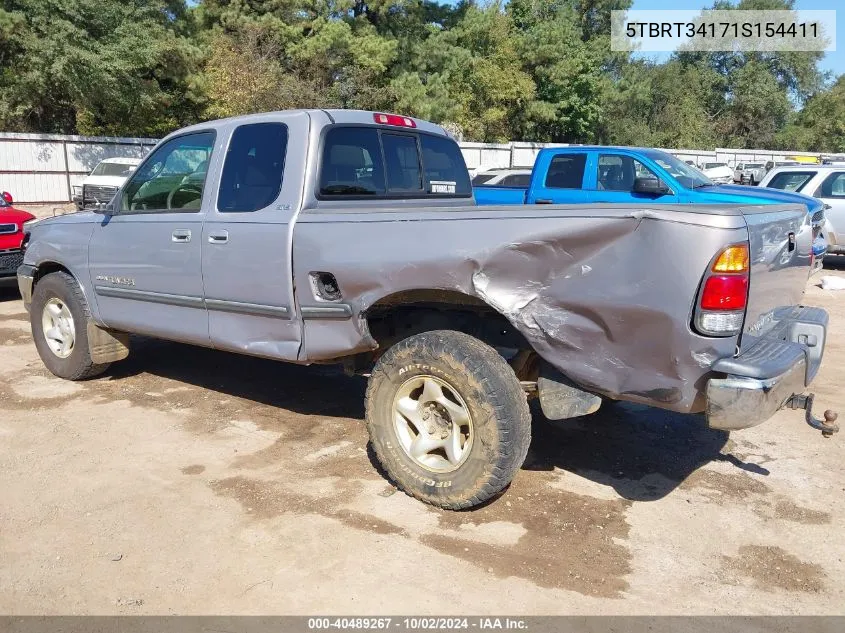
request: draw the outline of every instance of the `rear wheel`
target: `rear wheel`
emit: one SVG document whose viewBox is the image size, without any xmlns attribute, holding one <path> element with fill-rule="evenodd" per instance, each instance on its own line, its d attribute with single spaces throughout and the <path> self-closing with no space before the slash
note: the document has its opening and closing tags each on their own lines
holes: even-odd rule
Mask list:
<svg viewBox="0 0 845 633">
<path fill-rule="evenodd" d="M 35 345 L 43 363 L 54 375 L 70 380 L 80 380 L 98 375 L 107 369 L 110 364 L 94 363 L 90 354 L 87 328 L 91 317 L 84 295 L 75 279 L 66 272 L 55 272 L 47 275 L 38 281 L 33 294 L 30 315 L 31 326 Z"/>
<path fill-rule="evenodd" d="M 477 505 L 495 496 L 509 484 L 524 461 L 530 441 L 530 414 L 525 395 L 513 371 L 495 350 L 473 337 L 456 331 L 438 330 L 415 335 L 396 344 L 379 359 L 370 378 L 366 401 L 366 419 L 374 451 L 390 478 L 406 493 L 425 502 L 447 509 L 463 509 Z"/>
</svg>

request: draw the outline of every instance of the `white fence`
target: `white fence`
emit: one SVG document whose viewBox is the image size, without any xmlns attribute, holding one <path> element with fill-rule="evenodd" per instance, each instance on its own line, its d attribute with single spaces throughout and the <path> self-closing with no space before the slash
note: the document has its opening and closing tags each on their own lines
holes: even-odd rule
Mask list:
<svg viewBox="0 0 845 633">
<path fill-rule="evenodd" d="M 65 203 L 71 200 L 73 185 L 77 184 L 104 158 L 123 156 L 142 157 L 157 143 L 155 139 L 137 138 L 93 137 L 10 133 L 0 133 L 0 190 L 10 191 L 17 203 Z"/>
<path fill-rule="evenodd" d="M 142 157 L 157 143 L 156 139 L 142 138 L 94 137 L 8 133 L 0 133 L 0 190 L 10 191 L 17 202 L 34 204 L 65 203 L 71 201 L 73 188 L 104 158 L 121 156 Z M 566 145 L 522 142 L 495 144 L 464 142 L 460 144 L 468 167 L 472 170 L 497 167 L 531 168 L 538 153 L 544 147 Z M 741 150 L 718 148 L 714 151 L 682 149 L 667 150 L 684 160 L 691 160 L 698 164 L 705 162 L 724 162 L 732 166 L 742 162 L 765 162 L 769 160 L 783 160 L 788 156 L 800 155 L 818 157 L 818 153 L 798 152 L 776 152 L 764 150 Z"/>
</svg>

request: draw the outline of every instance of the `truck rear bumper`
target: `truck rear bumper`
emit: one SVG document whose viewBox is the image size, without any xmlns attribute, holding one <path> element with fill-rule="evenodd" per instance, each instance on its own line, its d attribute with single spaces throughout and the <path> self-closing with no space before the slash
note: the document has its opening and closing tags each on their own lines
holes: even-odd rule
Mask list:
<svg viewBox="0 0 845 633">
<path fill-rule="evenodd" d="M 822 359 L 825 343 L 828 315 L 823 309 L 802 307 L 774 312 L 775 325 L 761 338 L 746 334 L 743 339 L 744 349 L 740 356 L 721 359 L 713 364 L 712 369 L 726 376 L 708 380 L 706 391 L 707 402 L 706 414 L 709 427 L 724 430 L 738 430 L 762 423 L 787 404 L 795 394 L 801 394 L 814 378 Z"/>
</svg>

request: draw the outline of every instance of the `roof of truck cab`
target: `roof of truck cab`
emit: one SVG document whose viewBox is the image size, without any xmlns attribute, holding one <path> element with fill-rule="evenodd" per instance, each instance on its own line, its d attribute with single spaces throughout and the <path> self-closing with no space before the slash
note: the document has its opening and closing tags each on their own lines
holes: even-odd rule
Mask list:
<svg viewBox="0 0 845 633">
<path fill-rule="evenodd" d="M 641 153 L 652 153 L 659 152 L 670 155 L 669 151 L 657 148 L 652 148 L 625 146 L 612 146 L 590 145 L 569 145 L 567 146 L 554 146 L 542 148 L 541 152 L 580 151 L 601 151 L 605 152 L 612 151 L 623 151 Z"/>
<path fill-rule="evenodd" d="M 169 135 L 213 129 L 226 125 L 237 125 L 272 121 L 273 115 L 282 114 L 306 113 L 313 119 L 328 119 L 328 122 L 357 125 L 377 125 L 374 119 L 375 111 L 335 109 L 297 109 L 251 114 L 212 120 L 176 130 Z M 445 136 L 449 136 L 447 132 L 440 126 L 424 120 L 413 117 L 406 117 L 413 120 L 416 130 Z M 400 130 L 411 131 L 410 128 L 400 126 L 380 125 L 378 127 Z"/>
<path fill-rule="evenodd" d="M 843 165 L 806 164 L 790 165 L 778 166 L 777 164 L 772 168 L 771 173 L 792 172 L 805 172 L 809 170 L 824 171 L 842 171 Z"/>
</svg>

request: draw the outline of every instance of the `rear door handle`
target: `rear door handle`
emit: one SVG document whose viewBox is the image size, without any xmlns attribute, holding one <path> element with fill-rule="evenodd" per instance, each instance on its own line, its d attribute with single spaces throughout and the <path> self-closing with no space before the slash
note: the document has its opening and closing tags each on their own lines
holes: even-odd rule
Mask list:
<svg viewBox="0 0 845 633">
<path fill-rule="evenodd" d="M 172 232 L 172 242 L 186 243 L 191 241 L 191 231 L 184 229 L 177 229 Z"/>
<path fill-rule="evenodd" d="M 224 244 L 228 242 L 229 236 L 228 231 L 223 231 L 211 232 L 208 236 L 208 242 L 214 244 Z"/>
</svg>

